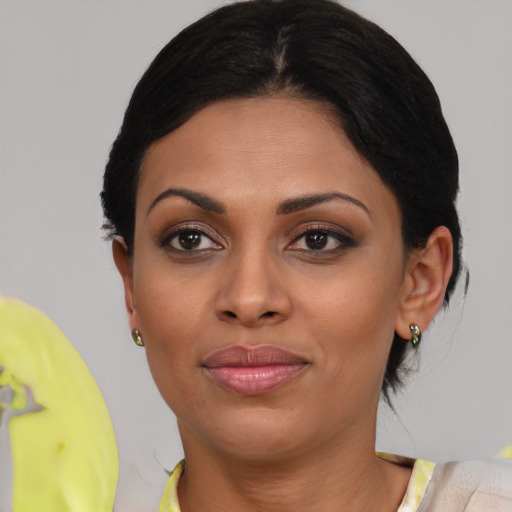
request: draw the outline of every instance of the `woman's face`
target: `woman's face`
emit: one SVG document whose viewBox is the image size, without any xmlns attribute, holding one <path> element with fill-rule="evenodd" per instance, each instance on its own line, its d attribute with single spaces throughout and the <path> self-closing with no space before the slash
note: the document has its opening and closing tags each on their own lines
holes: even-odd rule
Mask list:
<svg viewBox="0 0 512 512">
<path fill-rule="evenodd" d="M 223 101 L 204 108 L 181 127 L 153 144 L 146 153 L 138 189 L 132 283 L 128 279 L 127 293 L 131 324 L 142 332 L 152 375 L 164 399 L 176 414 L 184 444 L 200 443 L 203 447 L 236 456 L 268 458 L 305 452 L 321 444 L 326 447 L 348 440 L 367 442 L 374 434 L 375 415 L 382 381 L 404 290 L 404 254 L 399 207 L 395 198 L 320 104 L 281 97 Z"/>
</svg>

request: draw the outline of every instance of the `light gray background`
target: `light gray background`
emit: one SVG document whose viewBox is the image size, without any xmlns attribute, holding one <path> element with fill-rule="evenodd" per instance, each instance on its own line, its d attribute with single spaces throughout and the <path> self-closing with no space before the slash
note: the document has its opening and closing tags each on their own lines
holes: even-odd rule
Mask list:
<svg viewBox="0 0 512 512">
<path fill-rule="evenodd" d="M 172 468 L 182 453 L 173 418 L 152 383 L 143 352 L 132 343 L 125 316 L 121 282 L 113 267 L 109 244 L 102 241 L 102 218 L 98 198 L 104 165 L 132 89 L 156 52 L 180 29 L 221 3 L 215 0 L 94 0 L 0 0 L 0 289 L 3 294 L 19 297 L 44 311 L 61 327 L 83 356 L 102 389 L 116 429 L 121 459 L 121 479 L 117 505 L 122 511 L 156 509 L 166 476 L 161 467 Z M 471 284 L 464 303 L 460 290 L 449 312 L 438 318 L 413 362 L 417 369 L 404 392 L 395 401 L 398 417 L 384 407 L 379 422 L 378 447 L 383 450 L 439 460 L 492 456 L 512 438 L 512 227 L 512 0 L 349 0 L 346 4 L 383 26 L 411 52 L 435 83 L 460 154 L 462 180 L 460 206 L 465 238 L 465 260 L 471 272 Z"/>
</svg>

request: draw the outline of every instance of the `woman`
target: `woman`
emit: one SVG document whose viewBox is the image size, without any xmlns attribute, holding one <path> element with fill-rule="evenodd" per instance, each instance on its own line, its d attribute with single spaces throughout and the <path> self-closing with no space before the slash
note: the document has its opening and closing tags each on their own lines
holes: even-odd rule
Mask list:
<svg viewBox="0 0 512 512">
<path fill-rule="evenodd" d="M 225 6 L 187 28 L 161 51 L 135 89 L 106 168 L 102 202 L 113 239 L 114 259 L 124 282 L 127 311 L 135 343 L 145 347 L 151 372 L 164 399 L 177 416 L 186 462 L 173 471 L 160 510 L 384 510 L 511 510 L 512 471 L 507 463 L 440 465 L 374 454 L 377 405 L 381 391 L 387 399 L 399 385 L 405 353 L 417 346 L 424 331 L 455 286 L 460 268 L 460 230 L 455 205 L 458 188 L 457 155 L 432 84 L 401 46 L 380 28 L 329 0 L 257 1 Z"/>
</svg>

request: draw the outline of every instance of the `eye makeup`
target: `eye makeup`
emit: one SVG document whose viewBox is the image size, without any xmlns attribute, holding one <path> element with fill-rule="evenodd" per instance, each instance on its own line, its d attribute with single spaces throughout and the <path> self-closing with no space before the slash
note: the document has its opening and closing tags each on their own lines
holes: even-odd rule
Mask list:
<svg viewBox="0 0 512 512">
<path fill-rule="evenodd" d="M 295 236 L 291 244 L 288 245 L 287 249 L 318 253 L 327 253 L 331 254 L 340 252 L 356 245 L 355 239 L 343 232 L 324 225 L 315 225 L 313 226 L 308 226 Z"/>
<path fill-rule="evenodd" d="M 223 245 L 216 241 L 221 237 L 216 233 L 202 224 L 190 222 L 182 222 L 165 231 L 163 235 L 158 238 L 158 246 L 171 253 L 179 254 L 181 256 L 186 256 L 199 253 L 202 254 L 224 249 Z"/>
</svg>

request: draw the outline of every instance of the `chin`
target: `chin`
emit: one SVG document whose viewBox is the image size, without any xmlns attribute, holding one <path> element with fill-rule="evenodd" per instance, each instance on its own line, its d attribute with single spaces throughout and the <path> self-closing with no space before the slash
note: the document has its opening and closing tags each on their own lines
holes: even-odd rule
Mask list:
<svg viewBox="0 0 512 512">
<path fill-rule="evenodd" d="M 178 419 L 178 425 L 186 452 L 187 441 L 196 442 L 192 439 L 198 436 L 216 451 L 228 457 L 247 461 L 262 462 L 281 460 L 292 457 L 305 450 L 311 446 L 311 441 L 303 430 L 304 426 L 299 417 L 295 418 L 287 417 L 284 411 L 279 409 L 265 409 L 257 407 L 237 410 L 229 414 L 223 414 L 221 421 L 217 413 L 215 420 L 201 427 L 192 429 Z"/>
</svg>

